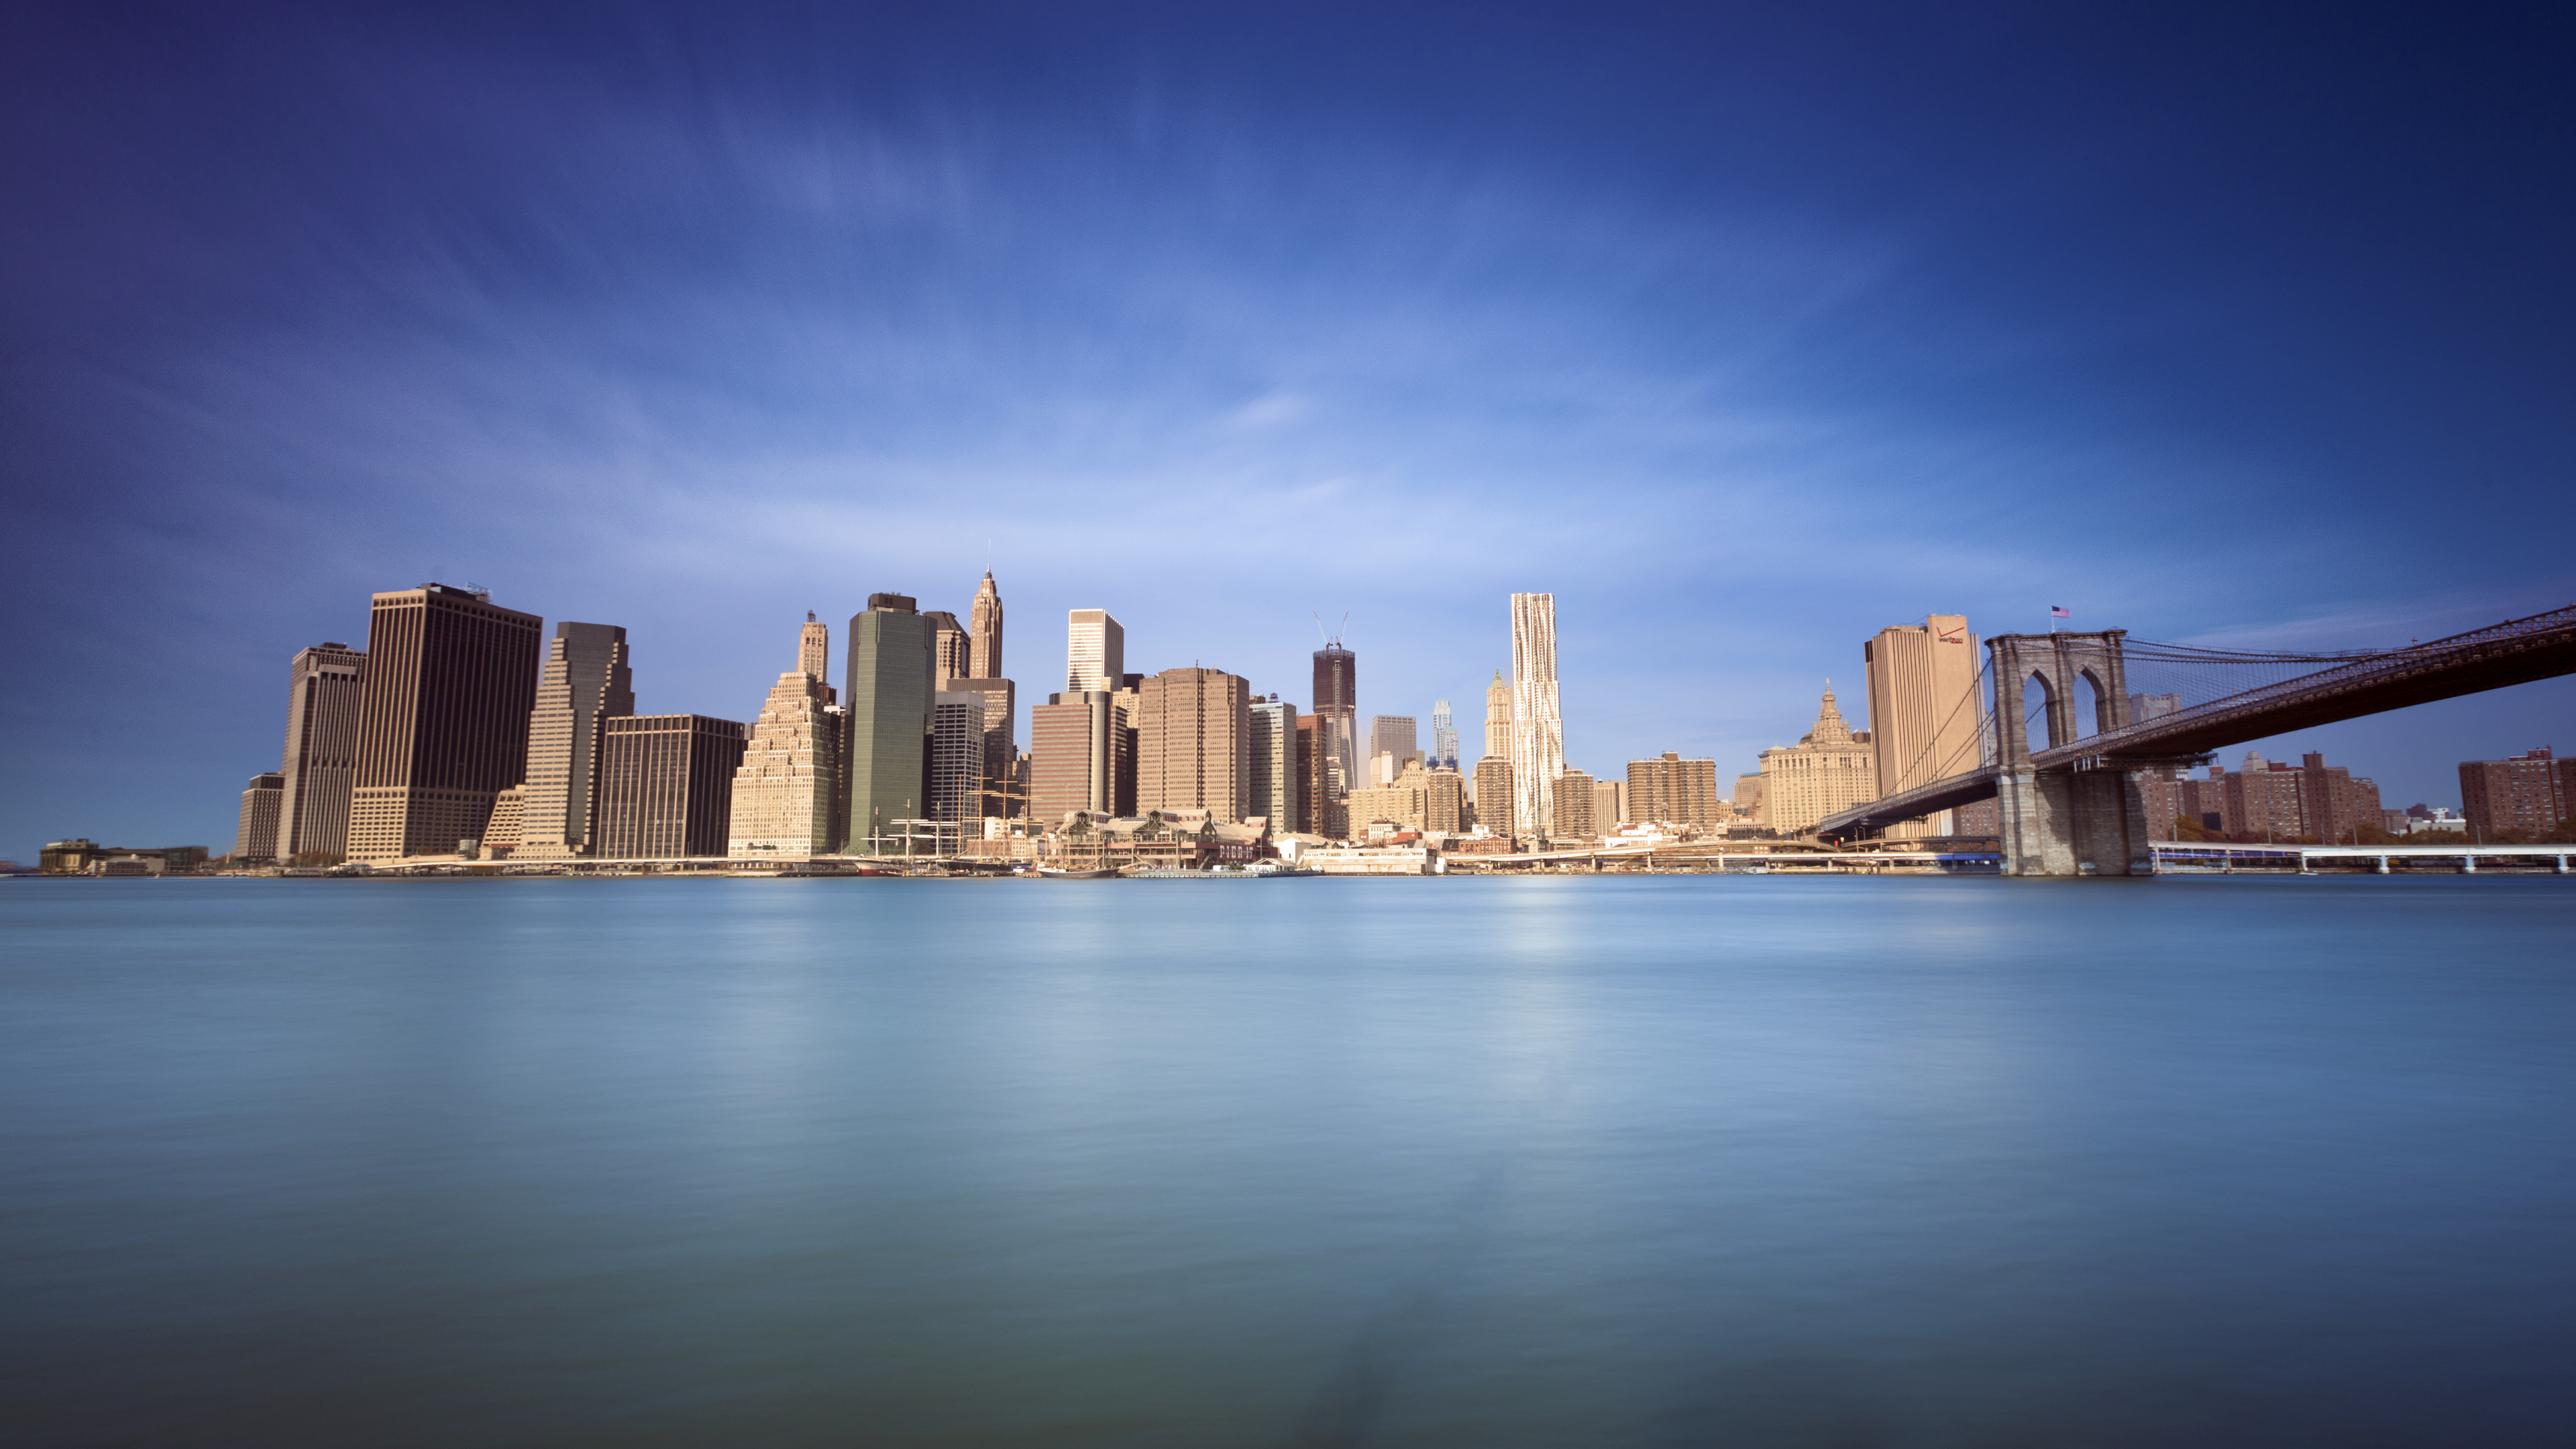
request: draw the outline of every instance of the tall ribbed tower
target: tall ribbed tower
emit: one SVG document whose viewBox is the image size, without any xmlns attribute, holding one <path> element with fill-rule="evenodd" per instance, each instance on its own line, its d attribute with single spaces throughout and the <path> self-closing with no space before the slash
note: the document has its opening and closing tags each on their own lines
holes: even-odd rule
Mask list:
<svg viewBox="0 0 2576 1449">
<path fill-rule="evenodd" d="M 1563 745 L 1556 663 L 1553 593 L 1516 593 L 1512 595 L 1511 753 L 1514 790 L 1514 834 L 1528 839 L 1552 835 L 1555 822 L 1554 799 L 1557 776 L 1563 771 Z"/>
<path fill-rule="evenodd" d="M 970 608 L 970 677 L 989 679 L 1002 677 L 1004 610 L 991 572 L 986 570 Z"/>
</svg>

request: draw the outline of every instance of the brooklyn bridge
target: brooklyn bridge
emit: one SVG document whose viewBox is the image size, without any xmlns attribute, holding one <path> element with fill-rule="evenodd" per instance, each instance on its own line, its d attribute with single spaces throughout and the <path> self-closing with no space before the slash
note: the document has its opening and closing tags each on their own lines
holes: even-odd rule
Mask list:
<svg viewBox="0 0 2576 1449">
<path fill-rule="evenodd" d="M 1824 840 L 1864 839 L 1887 826 L 1989 798 L 1997 799 L 2005 874 L 2036 876 L 2145 875 L 2154 872 L 2139 772 L 2205 764 L 2223 747 L 2333 722 L 2576 672 L 2576 605 L 2440 639 L 2392 649 L 2321 653 L 2235 651 L 2131 640 L 2125 630 L 1993 637 L 1978 684 L 1956 708 L 1977 711 L 1974 731 L 1944 730 L 1958 758 L 1914 761 L 1895 778 L 1923 782 L 1823 819 L 1815 830 Z"/>
</svg>

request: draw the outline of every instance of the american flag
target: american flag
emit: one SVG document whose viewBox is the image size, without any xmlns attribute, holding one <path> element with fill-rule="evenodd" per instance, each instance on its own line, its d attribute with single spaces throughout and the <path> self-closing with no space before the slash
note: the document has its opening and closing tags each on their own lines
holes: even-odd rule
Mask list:
<svg viewBox="0 0 2576 1449">
<path fill-rule="evenodd" d="M 2063 618 L 2071 618 L 2071 611 L 2062 606 L 2051 606 L 2050 612 L 2052 617 Z"/>
</svg>

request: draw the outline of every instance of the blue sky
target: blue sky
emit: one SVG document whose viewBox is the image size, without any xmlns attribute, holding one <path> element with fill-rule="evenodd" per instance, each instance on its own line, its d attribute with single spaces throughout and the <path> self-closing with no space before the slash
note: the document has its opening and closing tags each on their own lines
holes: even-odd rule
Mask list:
<svg viewBox="0 0 2576 1449">
<path fill-rule="evenodd" d="M 371 590 L 475 580 L 510 607 L 629 628 L 640 709 L 750 718 L 811 607 L 836 624 L 881 589 L 962 612 L 987 565 L 1010 606 L 1009 670 L 1031 698 L 1062 670 L 1064 610 L 1106 606 L 1127 623 L 1131 669 L 1206 662 L 1305 703 L 1315 615 L 1349 616 L 1365 715 L 1455 704 L 1470 753 L 1516 588 L 1557 594 L 1569 759 L 1596 772 L 1669 748 L 1738 768 L 1805 730 L 1827 677 L 1860 715 L 1859 643 L 1882 625 L 1962 611 L 1980 633 L 2045 629 L 2049 604 L 2150 639 L 2347 648 L 2429 637 L 2574 600 L 2576 140 L 2569 23 L 2538 9 L 2268 12 L 2236 6 L 2105 21 L 2048 8 L 1326 9 L 932 7 L 602 8 L 14 13 L 3 32 L 9 209 L 0 229 L 0 475 L 9 515 L 1 854 L 61 836 L 227 845 L 242 780 L 277 763 L 288 656 L 325 638 L 362 643 Z M 2456 801 L 2455 762 L 2576 740 L 2576 686 L 2560 680 L 2265 742 L 2269 754 L 2318 747 L 2407 800 Z"/>
</svg>

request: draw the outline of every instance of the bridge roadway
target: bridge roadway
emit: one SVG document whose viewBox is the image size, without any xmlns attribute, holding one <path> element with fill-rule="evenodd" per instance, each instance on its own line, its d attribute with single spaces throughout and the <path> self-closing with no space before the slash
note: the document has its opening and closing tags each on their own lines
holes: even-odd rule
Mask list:
<svg viewBox="0 0 2576 1449">
<path fill-rule="evenodd" d="M 2032 753 L 2029 761 L 2037 772 L 2138 768 L 2203 758 L 2221 747 L 2352 718 L 2576 672 L 2576 605 L 2407 648 L 2377 653 Z M 1814 827 L 1820 838 L 1835 839 L 1996 796 L 1999 767 L 1987 765 L 1831 815 Z M 2000 705 L 2019 709 L 2020 685 L 1995 681 Z"/>
</svg>

